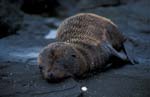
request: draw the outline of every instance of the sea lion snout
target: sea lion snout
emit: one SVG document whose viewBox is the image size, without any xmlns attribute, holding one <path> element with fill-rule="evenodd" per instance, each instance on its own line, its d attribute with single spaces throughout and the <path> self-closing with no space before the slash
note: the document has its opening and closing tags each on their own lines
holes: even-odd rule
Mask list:
<svg viewBox="0 0 150 97">
<path fill-rule="evenodd" d="M 70 77 L 71 76 L 67 75 L 67 73 L 62 71 L 51 71 L 46 73 L 48 74 L 46 76 L 45 74 L 47 81 L 52 82 L 57 82 L 61 81 L 66 78 Z"/>
<path fill-rule="evenodd" d="M 69 72 L 64 68 L 62 64 L 49 64 L 47 65 L 46 63 L 45 67 L 43 66 L 41 70 L 41 71 L 43 78 L 50 82 L 57 82 L 62 81 L 62 80 L 71 76 L 70 72 Z"/>
<path fill-rule="evenodd" d="M 48 75 L 48 77 L 53 78 L 54 78 L 54 73 L 53 72 L 49 72 Z"/>
<path fill-rule="evenodd" d="M 43 65 L 42 69 L 40 69 L 42 75 L 44 79 L 49 80 L 47 81 L 54 82 L 52 81 L 56 82 L 60 81 L 71 76 L 71 73 L 66 70 L 66 68 L 64 68 L 62 64 L 53 64 L 51 65 L 53 66 L 48 66 L 52 64 L 49 64 L 47 66 L 47 63 L 45 67 Z"/>
</svg>

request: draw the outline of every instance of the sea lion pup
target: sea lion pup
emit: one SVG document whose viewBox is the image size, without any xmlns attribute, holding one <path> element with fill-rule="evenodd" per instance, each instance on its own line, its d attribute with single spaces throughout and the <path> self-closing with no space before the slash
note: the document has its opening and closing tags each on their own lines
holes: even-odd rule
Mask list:
<svg viewBox="0 0 150 97">
<path fill-rule="evenodd" d="M 128 59 L 126 55 L 121 53 L 120 52 L 122 48 L 122 46 L 126 39 L 120 32 L 117 27 L 113 22 L 106 18 L 90 13 L 82 13 L 74 16 L 72 16 L 63 21 L 61 25 L 59 27 L 57 33 L 57 42 L 52 43 L 45 47 L 40 53 L 38 59 L 38 63 L 44 78 L 52 82 L 55 82 L 71 76 L 76 77 L 82 76 L 87 72 L 91 71 L 97 68 L 102 69 L 106 67 L 109 63 L 113 61 L 114 57 L 115 57 L 119 60 L 127 61 Z"/>
</svg>

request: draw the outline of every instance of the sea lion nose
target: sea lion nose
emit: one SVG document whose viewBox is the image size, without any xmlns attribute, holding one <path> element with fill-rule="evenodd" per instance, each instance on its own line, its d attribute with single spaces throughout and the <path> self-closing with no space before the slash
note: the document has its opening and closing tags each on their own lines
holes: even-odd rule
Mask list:
<svg viewBox="0 0 150 97">
<path fill-rule="evenodd" d="M 54 73 L 53 72 L 49 72 L 48 75 L 49 78 L 54 78 Z"/>
</svg>

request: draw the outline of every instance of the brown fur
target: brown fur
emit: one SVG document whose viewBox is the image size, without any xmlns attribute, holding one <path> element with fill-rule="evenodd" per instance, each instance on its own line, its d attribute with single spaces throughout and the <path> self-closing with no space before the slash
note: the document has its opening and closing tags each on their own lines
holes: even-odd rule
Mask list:
<svg viewBox="0 0 150 97">
<path fill-rule="evenodd" d="M 108 43 L 114 48 L 119 51 L 122 45 L 122 44 L 125 40 L 124 36 L 120 33 L 116 25 L 110 21 L 110 20 L 100 16 L 94 14 L 88 13 L 82 13 L 68 18 L 59 26 L 58 31 L 57 38 L 57 42 L 50 44 L 42 50 L 40 54 L 38 59 L 40 67 L 42 67 L 41 71 L 45 78 L 52 81 L 64 78 L 71 76 L 82 76 L 83 74 L 96 68 L 100 68 L 101 69 L 106 66 L 108 62 L 111 57 L 111 51 L 106 47 L 105 46 L 106 43 Z"/>
</svg>

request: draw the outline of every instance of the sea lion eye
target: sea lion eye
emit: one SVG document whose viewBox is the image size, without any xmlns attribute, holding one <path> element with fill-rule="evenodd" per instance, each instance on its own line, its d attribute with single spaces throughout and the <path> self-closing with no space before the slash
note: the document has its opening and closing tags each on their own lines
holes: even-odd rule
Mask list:
<svg viewBox="0 0 150 97">
<path fill-rule="evenodd" d="M 42 70 L 43 68 L 43 66 L 39 65 L 39 69 Z"/>
<path fill-rule="evenodd" d="M 75 55 L 70 55 L 75 58 L 77 56 Z"/>
</svg>

